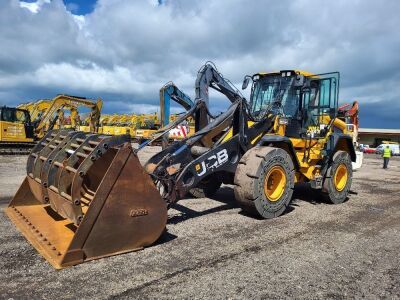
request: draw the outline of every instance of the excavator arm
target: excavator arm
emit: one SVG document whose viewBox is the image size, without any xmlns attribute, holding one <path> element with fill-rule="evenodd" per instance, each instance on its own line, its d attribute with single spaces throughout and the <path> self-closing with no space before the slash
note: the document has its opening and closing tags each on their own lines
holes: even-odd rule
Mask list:
<svg viewBox="0 0 400 300">
<path fill-rule="evenodd" d="M 101 109 L 103 104 L 101 99 L 98 99 L 95 103 L 93 100 L 82 97 L 71 96 L 67 95 L 59 95 L 52 99 L 50 105 L 44 113 L 36 126 L 35 130 L 38 137 L 40 138 L 44 136 L 46 129 L 46 124 L 50 124 L 54 125 L 54 117 L 58 109 L 61 109 L 66 106 L 76 106 L 74 107 L 83 106 L 88 107 L 92 109 L 90 118 L 92 123 L 94 123 L 94 126 L 97 126 L 100 116 Z M 49 129 L 53 128 L 51 125 Z"/>
<path fill-rule="evenodd" d="M 359 116 L 358 118 L 359 112 L 359 106 L 358 101 L 354 101 L 352 104 L 346 103 L 339 107 L 338 111 L 339 117 L 341 116 L 345 118 L 348 118 L 351 123 L 356 128 L 354 129 L 358 130 L 359 124 Z"/>
<path fill-rule="evenodd" d="M 34 103 L 31 113 L 31 118 L 32 122 L 36 122 L 34 123 L 40 122 L 40 119 L 43 113 L 49 108 L 51 104 L 51 100 L 47 100 L 43 99 Z"/>
<path fill-rule="evenodd" d="M 160 98 L 161 120 L 161 126 L 165 126 L 169 123 L 171 99 L 185 108 L 186 111 L 190 110 L 194 106 L 194 102 L 172 82 L 167 82 L 160 90 Z"/>
</svg>

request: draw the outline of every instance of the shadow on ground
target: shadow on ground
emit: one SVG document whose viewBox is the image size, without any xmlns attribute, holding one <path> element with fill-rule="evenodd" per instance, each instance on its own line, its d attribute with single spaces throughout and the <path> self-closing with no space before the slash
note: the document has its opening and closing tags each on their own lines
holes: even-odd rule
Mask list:
<svg viewBox="0 0 400 300">
<path fill-rule="evenodd" d="M 231 209 L 239 207 L 238 206 L 235 200 L 233 189 L 225 186 L 220 188 L 216 194 L 212 199 L 221 203 L 222 205 L 215 207 L 202 211 L 196 211 L 189 208 L 178 203 L 174 204 L 173 208 L 180 212 L 181 214 L 173 216 L 168 219 L 168 224 L 176 224 L 185 221 L 185 220 L 195 218 L 214 213 Z M 183 199 L 181 203 L 185 201 L 191 201 Z"/>
<path fill-rule="evenodd" d="M 185 201 L 190 201 L 190 199 L 183 199 L 180 203 L 174 204 L 173 208 L 180 212 L 181 214 L 173 216 L 168 219 L 168 224 L 177 224 L 186 220 L 203 216 L 210 214 L 232 209 L 238 208 L 240 207 L 235 199 L 233 188 L 229 186 L 222 186 L 212 199 L 221 203 L 222 205 L 202 211 L 195 211 L 181 204 L 179 204 Z M 296 184 L 291 202 L 284 214 L 291 213 L 298 205 L 297 201 L 300 200 L 310 203 L 314 205 L 328 203 L 320 197 L 319 193 L 312 189 L 309 184 L 305 183 Z M 241 210 L 239 214 L 252 218 L 263 219 Z"/>
</svg>

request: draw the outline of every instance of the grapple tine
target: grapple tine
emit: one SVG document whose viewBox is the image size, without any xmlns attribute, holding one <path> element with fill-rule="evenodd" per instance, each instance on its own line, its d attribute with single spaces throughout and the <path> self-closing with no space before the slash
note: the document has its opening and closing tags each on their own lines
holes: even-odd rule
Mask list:
<svg viewBox="0 0 400 300">
<path fill-rule="evenodd" d="M 131 146 L 129 136 L 114 136 L 91 134 L 66 130 L 50 131 L 33 150 L 28 159 L 27 176 L 17 193 L 6 210 L 9 217 L 37 250 L 57 269 L 77 264 L 88 260 L 140 249 L 155 242 L 163 232 L 167 218 L 167 208 L 149 175 L 145 172 Z"/>
<path fill-rule="evenodd" d="M 50 161 L 48 157 L 57 152 L 59 147 L 60 147 L 70 138 L 73 133 L 73 130 L 62 130 L 58 131 L 54 130 L 48 133 L 38 144 L 31 153 L 28 158 L 27 167 L 27 176 L 30 187 L 37 200 L 45 204 L 48 200 L 47 193 L 45 189 L 47 188 L 47 183 L 42 181 L 44 174 L 42 176 L 43 170 L 43 166 Z"/>
</svg>

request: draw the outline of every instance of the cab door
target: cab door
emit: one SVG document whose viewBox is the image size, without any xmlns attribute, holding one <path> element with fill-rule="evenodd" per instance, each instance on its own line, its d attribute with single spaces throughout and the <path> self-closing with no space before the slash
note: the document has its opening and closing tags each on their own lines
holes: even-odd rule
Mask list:
<svg viewBox="0 0 400 300">
<path fill-rule="evenodd" d="M 16 123 L 16 116 L 15 114 L 16 110 L 11 108 L 2 108 L 1 113 L 1 131 L 2 141 L 4 141 L 13 142 L 17 140 L 17 137 L 18 127 Z"/>
<path fill-rule="evenodd" d="M 336 117 L 338 104 L 339 74 L 335 72 L 336 73 L 331 73 L 316 75 L 310 80 L 310 87 L 303 92 L 303 101 L 302 106 L 304 110 L 303 124 L 303 128 L 313 136 L 317 137 L 321 137 L 325 135 L 324 129 L 328 126 L 331 120 Z"/>
</svg>

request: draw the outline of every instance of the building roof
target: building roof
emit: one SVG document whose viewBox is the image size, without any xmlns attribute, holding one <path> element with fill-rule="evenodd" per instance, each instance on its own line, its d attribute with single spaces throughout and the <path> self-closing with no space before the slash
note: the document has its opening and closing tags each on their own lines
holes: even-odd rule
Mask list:
<svg viewBox="0 0 400 300">
<path fill-rule="evenodd" d="M 400 129 L 387 129 L 369 128 L 359 128 L 358 132 L 361 134 L 387 134 L 400 135 Z"/>
</svg>

